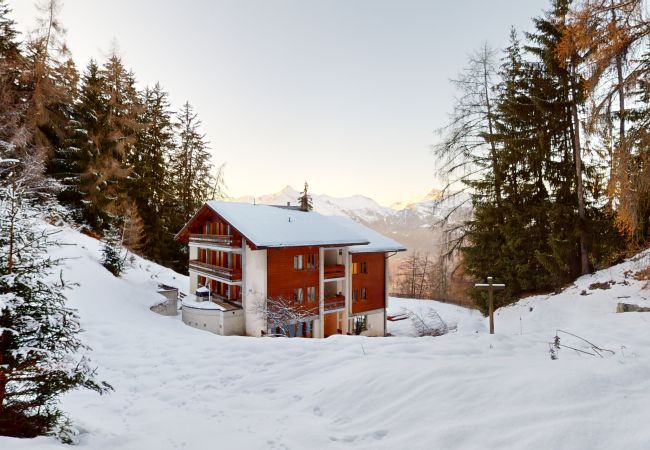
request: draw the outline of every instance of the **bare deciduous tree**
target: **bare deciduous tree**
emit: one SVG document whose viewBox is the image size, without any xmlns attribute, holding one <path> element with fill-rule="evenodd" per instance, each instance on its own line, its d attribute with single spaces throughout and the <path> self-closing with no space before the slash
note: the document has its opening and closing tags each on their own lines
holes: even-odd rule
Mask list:
<svg viewBox="0 0 650 450">
<path fill-rule="evenodd" d="M 253 304 L 253 311 L 265 322 L 268 333 L 272 333 L 275 329 L 279 328 L 284 335 L 289 335 L 289 326 L 300 322 L 304 322 L 318 314 L 314 309 L 306 309 L 297 304 L 292 300 L 287 299 L 283 297 L 271 297 L 266 299 L 260 298 Z"/>
</svg>

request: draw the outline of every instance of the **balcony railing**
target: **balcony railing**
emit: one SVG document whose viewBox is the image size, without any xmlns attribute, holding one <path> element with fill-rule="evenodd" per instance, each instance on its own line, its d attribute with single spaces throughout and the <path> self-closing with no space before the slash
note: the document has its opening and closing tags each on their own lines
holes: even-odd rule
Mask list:
<svg viewBox="0 0 650 450">
<path fill-rule="evenodd" d="M 221 278 L 233 281 L 237 281 L 241 279 L 242 274 L 241 269 L 233 269 L 225 267 L 215 265 L 203 262 L 196 260 L 190 260 L 189 265 L 190 269 L 193 269 L 205 273 L 209 275 L 213 275 Z"/>
<path fill-rule="evenodd" d="M 242 240 L 229 235 L 220 235 L 198 234 L 190 234 L 189 238 L 191 243 L 202 244 L 209 244 L 228 247 L 241 247 Z"/>
<path fill-rule="evenodd" d="M 330 266 L 325 266 L 324 269 L 324 278 L 326 279 L 339 278 L 345 277 L 345 266 L 343 265 L 332 265 Z"/>
<path fill-rule="evenodd" d="M 324 311 L 327 312 L 346 308 L 345 307 L 345 296 L 341 295 L 337 295 L 333 296 L 324 298 Z"/>
</svg>

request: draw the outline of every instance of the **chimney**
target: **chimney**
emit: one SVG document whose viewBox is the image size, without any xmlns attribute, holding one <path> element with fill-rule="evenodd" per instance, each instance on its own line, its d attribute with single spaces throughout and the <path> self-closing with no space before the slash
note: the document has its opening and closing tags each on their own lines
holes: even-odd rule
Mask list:
<svg viewBox="0 0 650 450">
<path fill-rule="evenodd" d="M 290 205 L 290 203 L 288 200 L 287 202 L 287 207 L 291 206 Z"/>
</svg>

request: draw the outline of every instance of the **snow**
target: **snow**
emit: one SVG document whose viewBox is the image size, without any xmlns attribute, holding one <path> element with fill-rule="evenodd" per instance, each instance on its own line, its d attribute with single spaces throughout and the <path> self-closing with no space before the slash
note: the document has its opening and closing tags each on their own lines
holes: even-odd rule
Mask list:
<svg viewBox="0 0 650 450">
<path fill-rule="evenodd" d="M 310 193 L 313 203 L 314 211 L 327 216 L 342 216 L 365 221 L 370 222 L 387 217 L 395 213 L 393 209 L 381 205 L 374 200 L 366 196 L 356 195 L 348 197 L 335 197 L 324 194 L 318 194 Z M 286 205 L 288 201 L 292 205 L 296 206 L 300 192 L 290 186 L 287 186 L 277 193 L 259 196 L 260 197 L 244 196 L 234 200 L 240 202 L 273 205 Z"/>
<path fill-rule="evenodd" d="M 182 300 L 182 305 L 188 307 L 197 309 L 226 311 L 226 308 L 212 301 L 207 298 L 205 300 L 199 301 L 193 296 L 189 295 Z"/>
<path fill-rule="evenodd" d="M 650 264 L 649 255 L 577 280 L 575 285 L 559 295 L 531 297 L 496 312 L 496 335 L 487 334 L 484 320 L 475 312 L 439 302 L 390 299 L 390 310 L 434 308 L 445 321 L 458 323 L 458 331 L 440 337 L 410 338 L 407 321 L 390 323 L 390 331 L 402 337 L 384 338 L 337 336 L 323 340 L 222 337 L 186 326 L 176 317 L 161 317 L 148 309 L 163 298 L 156 292 L 158 282 L 187 289 L 187 278 L 139 258 L 122 279 L 115 278 L 99 264 L 100 244 L 91 238 L 63 228 L 60 239 L 71 244 L 52 251 L 53 256 L 68 256 L 63 276 L 77 284 L 68 292 L 71 306 L 78 308 L 85 331 L 82 337 L 93 349 L 92 357 L 100 378 L 111 383 L 116 391 L 103 396 L 81 390 L 64 396 L 62 403 L 78 430 L 78 449 L 170 449 L 219 448 L 271 449 L 382 449 L 407 448 L 476 449 L 647 449 L 650 441 L 650 335 L 650 313 L 614 313 L 617 301 L 649 306 L 650 290 L 625 271 L 637 271 Z M 558 328 L 575 333 L 616 354 L 599 358 L 562 348 L 558 360 L 550 360 L 548 347 Z M 0 449 L 67 449 L 53 438 L 26 440 L 0 438 Z M 617 283 L 606 290 L 588 288 L 592 283 L 610 281 Z M 587 350 L 585 343 L 562 336 L 562 343 Z"/>
<path fill-rule="evenodd" d="M 353 220 L 346 217 L 336 217 L 332 216 L 331 220 L 344 227 L 365 238 L 369 243 L 366 245 L 360 245 L 350 246 L 349 249 L 350 253 L 386 252 L 393 252 L 406 251 L 405 247 L 397 242 Z"/>
<path fill-rule="evenodd" d="M 259 248 L 301 246 L 359 244 L 367 244 L 368 240 L 346 227 L 340 226 L 332 219 L 312 211 L 306 212 L 294 209 L 264 205 L 257 205 L 246 203 L 215 201 L 208 201 L 207 205 Z"/>
</svg>

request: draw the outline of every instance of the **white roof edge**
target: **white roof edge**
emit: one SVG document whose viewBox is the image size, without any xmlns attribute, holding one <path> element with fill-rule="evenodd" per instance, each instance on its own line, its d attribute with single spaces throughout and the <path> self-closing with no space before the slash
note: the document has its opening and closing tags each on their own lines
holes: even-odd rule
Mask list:
<svg viewBox="0 0 650 450">
<path fill-rule="evenodd" d="M 403 247 L 399 247 L 395 246 L 396 247 L 374 248 L 369 248 L 357 247 L 349 249 L 349 253 L 377 253 L 398 252 L 407 251 L 407 248 Z"/>
<path fill-rule="evenodd" d="M 338 223 L 329 216 L 325 216 L 315 212 L 307 212 L 291 209 L 280 208 L 271 205 L 225 202 L 212 200 L 205 203 L 209 208 L 229 223 L 254 245 L 260 249 L 269 248 L 319 246 L 364 246 L 370 244 L 368 237 Z"/>
</svg>

